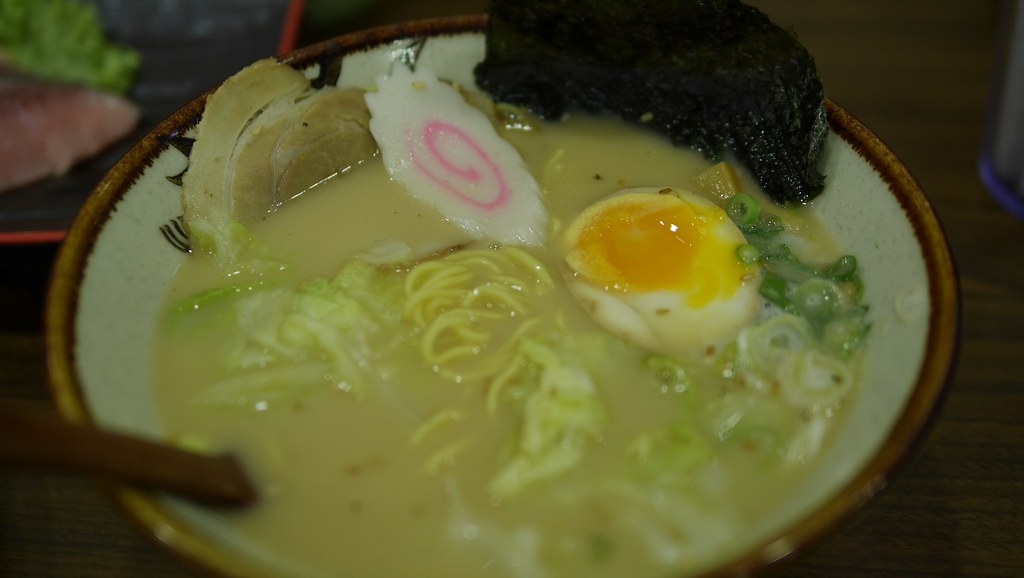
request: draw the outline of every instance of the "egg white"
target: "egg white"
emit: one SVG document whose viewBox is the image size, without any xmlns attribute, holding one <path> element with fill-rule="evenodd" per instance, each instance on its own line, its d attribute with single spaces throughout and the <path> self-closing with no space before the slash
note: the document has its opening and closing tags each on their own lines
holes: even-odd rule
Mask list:
<svg viewBox="0 0 1024 578">
<path fill-rule="evenodd" d="M 737 335 L 742 328 L 757 318 L 762 310 L 762 301 L 758 291 L 761 270 L 755 265 L 745 267 L 738 286 L 732 295 L 718 295 L 705 304 L 694 306 L 688 303 L 690 296 L 687 292 L 675 289 L 655 290 L 624 290 L 611 286 L 588 271 L 585 261 L 578 254 L 579 235 L 600 208 L 600 204 L 628 195 L 640 200 L 645 195 L 671 194 L 700 211 L 716 215 L 722 210 L 709 200 L 688 191 L 646 188 L 625 189 L 599 201 L 583 212 L 566 230 L 564 238 L 569 289 L 581 304 L 603 328 L 626 339 L 655 351 L 668 354 L 712 354 Z M 727 218 L 709 220 L 703 242 L 725 243 L 735 246 L 747 243 L 739 229 Z"/>
</svg>

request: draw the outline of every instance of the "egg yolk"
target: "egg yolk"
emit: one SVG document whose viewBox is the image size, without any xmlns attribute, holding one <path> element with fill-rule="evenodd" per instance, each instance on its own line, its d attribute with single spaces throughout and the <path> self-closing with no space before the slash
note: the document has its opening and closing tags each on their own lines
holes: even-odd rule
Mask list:
<svg viewBox="0 0 1024 578">
<path fill-rule="evenodd" d="M 581 273 L 610 290 L 625 292 L 677 291 L 686 293 L 688 305 L 700 307 L 719 297 L 730 298 L 742 283 L 745 269 L 736 256 L 736 249 L 743 237 L 720 208 L 713 205 L 703 206 L 687 202 L 672 195 L 656 195 L 646 194 L 610 199 L 591 216 L 576 240 L 576 254 L 582 265 Z"/>
</svg>

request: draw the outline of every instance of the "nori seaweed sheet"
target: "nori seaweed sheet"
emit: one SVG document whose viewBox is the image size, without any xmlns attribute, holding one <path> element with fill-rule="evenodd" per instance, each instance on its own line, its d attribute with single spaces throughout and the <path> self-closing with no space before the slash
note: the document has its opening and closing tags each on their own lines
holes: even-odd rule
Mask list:
<svg viewBox="0 0 1024 578">
<path fill-rule="evenodd" d="M 790 32 L 775 25 L 760 11 L 737 0 L 491 0 L 485 57 L 475 70 L 476 82 L 497 100 L 523 106 L 542 118 L 555 119 L 572 110 L 615 113 L 632 122 L 641 122 L 668 136 L 674 143 L 689 146 L 716 160 L 729 149 L 750 169 L 768 195 L 778 204 L 806 203 L 822 191 L 825 177 L 816 168 L 828 130 L 822 88 L 812 57 Z"/>
</svg>

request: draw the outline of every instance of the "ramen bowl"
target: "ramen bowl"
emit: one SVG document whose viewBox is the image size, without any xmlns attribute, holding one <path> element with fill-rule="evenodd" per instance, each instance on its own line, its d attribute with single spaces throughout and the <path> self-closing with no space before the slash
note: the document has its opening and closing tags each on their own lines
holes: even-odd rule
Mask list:
<svg viewBox="0 0 1024 578">
<path fill-rule="evenodd" d="M 938 409 L 955 360 L 958 340 L 958 278 L 942 228 L 924 192 L 898 158 L 866 127 L 836 103 L 825 103 L 830 127 L 821 167 L 828 176 L 825 192 L 813 202 L 819 215 L 843 249 L 858 256 L 868 303 L 874 313 L 861 390 L 826 449 L 800 481 L 726 551 L 692 569 L 698 575 L 749 575 L 792 557 L 821 539 L 881 490 L 920 443 Z M 46 334 L 51 386 L 59 412 L 69 421 L 92 424 L 159 440 L 167 439 L 153 382 L 154 334 L 171 281 L 188 256 L 189 240 L 181 224 L 182 200 L 178 179 L 188 164 L 184 147 L 204 112 L 205 94 L 169 117 L 134 147 L 95 188 L 75 221 L 57 258 L 48 300 Z M 472 88 L 474 66 L 484 55 L 484 17 L 459 17 L 408 23 L 349 35 L 291 53 L 282 60 L 314 77 L 321 65 L 341 58 L 339 85 L 368 87 L 391 63 L 414 54 L 442 77 Z M 225 576 L 274 576 L 298 574 L 303 561 L 281 559 L 269 548 L 235 532 L 223 513 L 155 492 L 116 483 L 108 489 L 114 501 L 155 540 L 200 567 Z"/>
</svg>

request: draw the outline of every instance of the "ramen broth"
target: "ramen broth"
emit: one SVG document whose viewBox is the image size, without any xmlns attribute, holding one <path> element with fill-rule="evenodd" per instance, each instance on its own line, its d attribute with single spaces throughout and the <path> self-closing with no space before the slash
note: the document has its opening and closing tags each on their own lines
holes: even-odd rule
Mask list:
<svg viewBox="0 0 1024 578">
<path fill-rule="evenodd" d="M 389 241 L 402 241 L 418 255 L 469 242 L 464 233 L 442 219 L 434 208 L 413 202 L 376 159 L 320 185 L 251 227 L 272 265 L 258 272 L 227 272 L 206 256 L 191 255 L 180 269 L 167 299 L 168 321 L 157 339 L 153 377 L 163 424 L 170 437 L 185 446 L 240 454 L 259 486 L 261 501 L 253 510 L 222 515 L 247 542 L 313 576 L 592 576 L 661 576 L 698 567 L 728 552 L 739 536 L 783 498 L 808 467 L 827 428 L 842 416 L 833 409 L 811 416 L 780 401 L 777 392 L 755 390 L 724 375 L 713 351 L 689 359 L 688 381 L 661 382 L 650 368 L 651 352 L 605 333 L 562 283 L 564 253 L 556 242 L 523 250 L 547 270 L 554 281 L 516 322 L 538 320 L 530 335 L 557 349 L 559 342 L 574 342 L 573 354 L 594 353 L 584 361 L 600 409 L 599 430 L 588 437 L 574 465 L 496 496 L 494 482 L 522 441 L 523 407 L 531 391 L 510 385 L 502 398 L 489 399 L 489 380 L 472 378 L 470 370 L 455 377 L 424 360 L 416 343 L 419 330 L 406 328 L 403 339 L 380 335 L 372 344 L 383 367 L 365 387 L 326 383 L 275 399 L 245 398 L 235 408 L 201 402 L 211 385 L 225 379 L 224 358 L 231 356 L 239 328 L 227 320 L 231 304 L 197 305 L 184 322 L 177 308 L 191 296 L 217 287 L 236 286 L 242 296 L 319 277 L 331 278 L 354 256 Z M 647 131 L 608 119 L 575 117 L 531 131 L 505 130 L 501 134 L 515 145 L 543 189 L 556 240 L 559 230 L 590 204 L 620 189 L 645 186 L 694 189 L 694 177 L 711 165 L 699 154 L 672 146 Z M 795 246 L 817 263 L 834 260 L 841 255 L 809 211 L 784 216 Z M 729 436 L 729 426 L 754 403 L 784 425 L 770 426 L 772 417 L 762 419 L 748 436 Z M 678 444 L 663 462 L 656 450 L 668 438 Z M 495 330 L 504 340 L 516 340 L 515 326 Z M 463 251 L 492 251 L 485 243 L 469 244 Z M 752 180 L 741 174 L 746 190 L 753 190 Z"/>
</svg>

